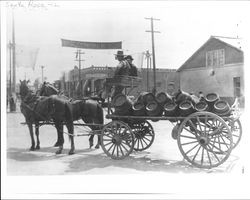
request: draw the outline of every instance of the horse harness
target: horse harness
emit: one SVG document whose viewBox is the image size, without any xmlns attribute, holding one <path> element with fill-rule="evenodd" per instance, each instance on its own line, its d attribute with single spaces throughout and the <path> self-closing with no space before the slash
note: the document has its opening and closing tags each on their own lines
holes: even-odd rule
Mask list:
<svg viewBox="0 0 250 200">
<path fill-rule="evenodd" d="M 46 123 L 51 122 L 51 118 L 50 112 L 48 112 L 48 116 L 46 117 L 42 115 L 38 112 L 37 111 L 36 112 L 39 101 L 39 98 L 36 97 L 38 96 L 36 96 L 32 97 L 29 101 L 23 101 L 21 104 L 21 106 L 24 106 L 31 111 L 36 115 L 41 118 L 44 122 L 44 123 L 40 125 L 42 125 Z M 55 111 L 55 105 L 53 100 L 52 103 L 52 111 L 51 113 L 54 113 Z M 33 108 L 27 104 L 32 103 L 33 103 Z M 47 104 L 47 108 L 49 111 L 49 104 Z"/>
</svg>

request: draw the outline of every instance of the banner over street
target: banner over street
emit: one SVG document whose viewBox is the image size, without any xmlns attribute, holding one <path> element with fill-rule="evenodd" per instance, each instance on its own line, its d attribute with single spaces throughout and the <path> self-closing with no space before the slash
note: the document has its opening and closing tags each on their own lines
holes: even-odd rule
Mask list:
<svg viewBox="0 0 250 200">
<path fill-rule="evenodd" d="M 84 49 L 121 49 L 122 47 L 122 42 L 93 42 L 79 41 L 75 41 L 71 40 L 61 39 L 62 43 L 62 46 L 65 47 L 81 48 Z"/>
</svg>

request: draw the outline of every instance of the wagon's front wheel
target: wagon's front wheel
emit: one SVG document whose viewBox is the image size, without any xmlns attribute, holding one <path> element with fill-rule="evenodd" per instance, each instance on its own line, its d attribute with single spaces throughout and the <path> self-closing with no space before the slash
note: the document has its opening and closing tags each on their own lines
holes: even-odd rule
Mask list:
<svg viewBox="0 0 250 200">
<path fill-rule="evenodd" d="M 197 112 L 190 115 L 184 119 L 180 126 L 178 130 L 178 136 L 177 138 L 178 146 L 183 156 L 188 162 L 197 167 L 204 168 L 211 168 L 216 167 L 220 165 L 227 160 L 232 150 L 233 144 L 231 131 L 226 123 L 222 118 L 215 114 L 208 112 Z"/>
<path fill-rule="evenodd" d="M 126 123 L 119 121 L 112 121 L 103 127 L 103 128 L 101 136 L 101 145 L 103 150 L 106 154 L 107 155 L 113 159 L 122 159 L 126 157 L 133 151 L 134 145 L 134 136 L 131 129 L 130 128 Z"/>
<path fill-rule="evenodd" d="M 135 141 L 134 148 L 135 151 L 142 151 L 148 149 L 152 144 L 154 140 L 155 136 L 154 130 L 152 126 L 148 121 L 144 121 L 144 122 L 136 124 L 134 124 L 131 128 L 134 134 Z"/>
</svg>

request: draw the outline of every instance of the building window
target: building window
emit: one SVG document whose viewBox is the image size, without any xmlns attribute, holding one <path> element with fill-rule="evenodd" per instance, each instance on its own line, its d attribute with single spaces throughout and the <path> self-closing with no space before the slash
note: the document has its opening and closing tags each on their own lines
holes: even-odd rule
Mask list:
<svg viewBox="0 0 250 200">
<path fill-rule="evenodd" d="M 209 67 L 223 66 L 225 62 L 225 54 L 224 49 L 219 49 L 221 50 L 215 50 L 206 52 L 206 66 Z"/>
<path fill-rule="evenodd" d="M 234 96 L 236 97 L 240 97 L 241 95 L 241 88 L 240 81 L 240 77 L 235 77 L 233 78 L 234 86 Z"/>
</svg>

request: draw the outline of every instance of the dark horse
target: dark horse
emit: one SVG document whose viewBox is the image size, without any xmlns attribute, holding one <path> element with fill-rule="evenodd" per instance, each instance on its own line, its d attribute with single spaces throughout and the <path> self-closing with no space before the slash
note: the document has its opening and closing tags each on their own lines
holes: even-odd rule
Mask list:
<svg viewBox="0 0 250 200">
<path fill-rule="evenodd" d="M 74 121 L 81 119 L 87 124 L 90 124 L 89 127 L 92 131 L 100 131 L 102 125 L 103 125 L 104 121 L 103 114 L 103 110 L 100 104 L 97 102 L 98 98 L 91 99 L 91 97 L 88 97 L 84 99 L 76 100 L 71 100 L 67 97 L 62 94 L 58 95 L 66 99 L 70 100 L 70 105 L 72 110 L 73 120 Z M 59 91 L 52 85 L 48 83 L 44 82 L 40 90 L 40 95 L 43 96 L 50 96 L 54 94 L 59 94 Z M 93 142 L 94 134 L 91 134 L 89 141 L 90 149 L 93 145 Z M 100 142 L 100 133 L 98 133 L 98 142 L 95 148 L 99 148 Z M 100 124 L 98 125 L 93 125 L 91 124 Z"/>
<path fill-rule="evenodd" d="M 60 96 L 54 95 L 47 97 L 43 96 L 39 96 L 35 94 L 29 89 L 27 85 L 29 81 L 23 80 L 25 81 L 20 81 L 20 89 L 21 103 L 20 107 L 25 119 L 28 126 L 31 138 L 31 145 L 30 150 L 34 151 L 36 149 L 40 149 L 39 132 L 39 122 L 53 121 L 57 130 L 58 138 L 57 145 L 59 148 L 56 154 L 60 154 L 62 151 L 64 142 L 63 131 L 63 124 L 65 123 L 69 133 L 69 137 L 71 142 L 71 148 L 68 154 L 73 154 L 75 149 L 73 136 L 74 132 L 73 121 L 73 117 L 69 102 L 69 101 L 59 97 Z M 33 134 L 33 124 L 35 124 L 35 132 L 37 139 L 37 144 L 35 147 L 35 142 Z"/>
</svg>

